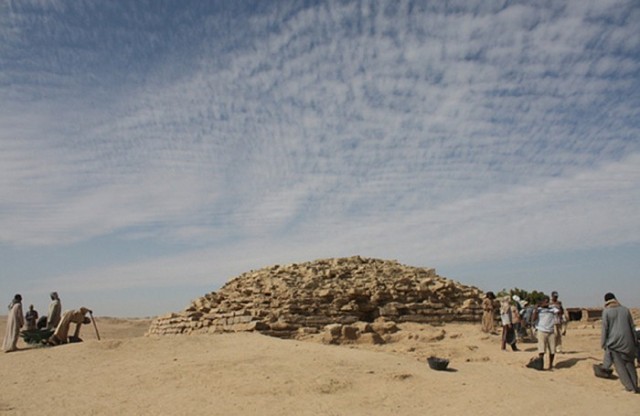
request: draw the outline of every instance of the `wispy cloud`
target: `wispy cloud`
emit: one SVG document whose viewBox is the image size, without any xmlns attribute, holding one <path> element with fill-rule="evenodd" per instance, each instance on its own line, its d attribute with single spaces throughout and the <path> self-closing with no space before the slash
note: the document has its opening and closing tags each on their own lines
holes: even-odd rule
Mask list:
<svg viewBox="0 0 640 416">
<path fill-rule="evenodd" d="M 611 163 L 597 170 L 567 178 L 556 178 L 534 185 L 519 186 L 421 210 L 386 212 L 382 222 L 382 214 L 347 220 L 343 217 L 326 217 L 297 226 L 294 232 L 281 235 L 254 233 L 251 241 L 204 249 L 161 259 L 146 260 L 131 264 L 90 270 L 92 281 L 84 284 L 82 290 L 101 290 L 127 287 L 166 286 L 176 285 L 176 275 L 183 284 L 218 286 L 241 272 L 275 263 L 300 262 L 321 257 L 359 254 L 396 258 L 408 263 L 430 266 L 479 261 L 489 258 L 506 259 L 526 253 L 550 253 L 636 243 L 640 225 L 635 212 L 640 201 L 640 156 L 636 155 L 620 162 Z M 84 271 L 54 279 L 51 283 L 68 291 L 75 291 L 75 283 L 88 273 Z M 276 211 L 290 209 L 289 200 L 282 200 L 278 206 L 269 206 Z"/>
<path fill-rule="evenodd" d="M 4 3 L 0 22 L 0 242 L 13 247 L 64 246 L 105 236 L 165 242 L 193 248 L 195 257 L 237 258 L 242 252 L 253 258 L 295 259 L 315 253 L 338 255 L 364 252 L 411 261 L 428 256 L 443 262 L 467 261 L 536 252 L 638 243 L 638 170 L 640 114 L 640 9 L 634 1 L 572 1 L 561 3 L 447 2 L 319 2 L 312 4 L 247 2 L 209 5 L 155 1 L 126 4 L 34 2 Z M 181 254 L 172 259 L 128 265 L 114 259 L 114 272 L 93 270 L 93 285 L 162 284 L 190 254 Z M 191 277 L 199 283 L 212 263 L 196 260 L 203 267 Z"/>
</svg>

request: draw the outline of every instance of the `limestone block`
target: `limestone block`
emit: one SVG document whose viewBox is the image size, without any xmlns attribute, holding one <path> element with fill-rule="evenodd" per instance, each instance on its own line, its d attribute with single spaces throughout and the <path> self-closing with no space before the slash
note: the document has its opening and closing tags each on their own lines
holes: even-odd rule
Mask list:
<svg viewBox="0 0 640 416">
<path fill-rule="evenodd" d="M 357 316 L 353 315 L 346 315 L 342 316 L 339 316 L 335 318 L 338 323 L 349 325 L 354 323 L 360 320 L 361 319 Z"/>
<path fill-rule="evenodd" d="M 395 322 L 391 321 L 377 320 L 371 324 L 372 329 L 377 333 L 382 335 L 395 333 L 399 331 L 400 329 Z"/>
<path fill-rule="evenodd" d="M 250 321 L 252 322 L 240 323 L 233 325 L 233 331 L 237 332 L 258 331 L 265 331 L 273 328 L 263 322 L 259 321 Z"/>
<path fill-rule="evenodd" d="M 370 333 L 365 333 L 360 335 L 356 341 L 359 344 L 363 344 L 378 345 L 383 344 L 385 343 L 383 338 L 378 333 L 372 332 Z"/>
<path fill-rule="evenodd" d="M 283 321 L 279 320 L 279 321 L 273 323 L 269 325 L 271 330 L 278 331 L 293 331 L 297 329 L 295 326 L 285 321 Z"/>
<path fill-rule="evenodd" d="M 305 335 L 318 334 L 319 332 L 318 328 L 310 327 L 301 327 L 296 331 L 297 333 L 297 335 L 303 336 Z"/>
<path fill-rule="evenodd" d="M 339 340 L 339 337 L 336 337 L 331 334 L 332 333 L 327 332 L 323 332 L 322 334 L 321 341 L 326 344 L 337 344 Z"/>
<path fill-rule="evenodd" d="M 407 309 L 406 305 L 398 302 L 391 302 L 379 308 L 379 314 L 382 316 L 396 316 L 400 314 Z"/>
<path fill-rule="evenodd" d="M 359 332 L 357 328 L 353 326 L 349 325 L 346 325 L 342 327 L 341 334 L 341 338 L 349 341 L 353 341 L 357 339 L 359 335 Z"/>
<path fill-rule="evenodd" d="M 351 325 L 356 328 L 360 334 L 368 333 L 373 331 L 372 325 L 367 322 L 359 321 Z"/>
<path fill-rule="evenodd" d="M 326 326 L 325 325 L 324 332 L 325 332 L 336 338 L 340 338 L 342 331 L 342 325 L 340 324 L 331 324 Z"/>
</svg>

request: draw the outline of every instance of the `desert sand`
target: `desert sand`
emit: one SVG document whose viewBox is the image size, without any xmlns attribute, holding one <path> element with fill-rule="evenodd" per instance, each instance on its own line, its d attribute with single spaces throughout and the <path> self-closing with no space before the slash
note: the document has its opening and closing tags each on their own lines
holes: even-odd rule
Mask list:
<svg viewBox="0 0 640 416">
<path fill-rule="evenodd" d="M 591 365 L 601 360 L 599 322 L 571 322 L 564 343 L 564 353 L 558 354 L 554 371 L 538 371 L 526 368 L 525 364 L 535 354 L 535 344 L 520 343 L 521 352 L 500 351 L 499 336 L 481 333 L 479 324 L 447 324 L 442 326 L 406 324 L 383 345 L 324 345 L 317 336 L 304 340 L 284 340 L 253 333 L 235 333 L 149 337 L 144 335 L 151 320 L 96 317 L 102 340 L 98 341 L 92 326 L 83 326 L 81 335 L 85 342 L 55 347 L 33 347 L 20 340 L 20 351 L 0 354 L 0 415 L 195 415 L 411 415 L 426 414 L 449 415 L 509 415 L 522 412 L 529 414 L 584 415 L 598 414 L 637 415 L 640 408 L 640 394 L 626 393 L 618 380 L 607 380 L 594 377 Z M 431 370 L 425 361 L 430 354 L 450 359 L 450 370 L 445 372 Z M 4 337 L 6 318 L 0 319 L 0 334 Z"/>
</svg>

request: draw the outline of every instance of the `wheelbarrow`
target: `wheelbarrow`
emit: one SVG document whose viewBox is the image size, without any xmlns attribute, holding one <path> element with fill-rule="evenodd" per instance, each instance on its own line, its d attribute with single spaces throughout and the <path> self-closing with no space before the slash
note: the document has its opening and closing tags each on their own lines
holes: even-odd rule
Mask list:
<svg viewBox="0 0 640 416">
<path fill-rule="evenodd" d="M 31 344 L 38 344 L 42 343 L 48 339 L 55 332 L 50 329 L 37 329 L 35 330 L 24 330 L 20 332 L 20 335 L 26 343 Z"/>
</svg>

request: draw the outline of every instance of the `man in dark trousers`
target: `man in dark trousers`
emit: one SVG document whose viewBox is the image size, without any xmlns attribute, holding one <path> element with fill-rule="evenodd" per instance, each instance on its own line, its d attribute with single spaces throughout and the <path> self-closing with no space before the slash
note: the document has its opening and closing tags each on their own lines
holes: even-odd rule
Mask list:
<svg viewBox="0 0 640 416">
<path fill-rule="evenodd" d="M 608 293 L 604 296 L 605 302 L 605 306 L 602 316 L 602 322 L 601 345 L 605 352 L 603 367 L 608 370 L 613 364 L 620 380 L 627 391 L 639 393 L 637 374 L 634 361 L 637 355 L 637 351 L 639 347 L 639 342 L 636 336 L 634 322 L 629 309 L 621 305 L 612 293 Z"/>
</svg>

